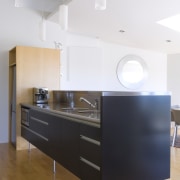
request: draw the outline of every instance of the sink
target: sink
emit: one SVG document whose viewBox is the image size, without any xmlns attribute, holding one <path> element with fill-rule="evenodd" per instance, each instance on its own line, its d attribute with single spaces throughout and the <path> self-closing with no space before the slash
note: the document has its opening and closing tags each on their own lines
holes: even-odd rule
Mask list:
<svg viewBox="0 0 180 180">
<path fill-rule="evenodd" d="M 77 111 L 86 110 L 90 110 L 88 108 L 78 107 L 67 107 L 65 108 L 60 108 L 63 110 L 79 110 Z"/>
<path fill-rule="evenodd" d="M 86 109 L 88 110 L 78 110 L 78 113 L 100 113 L 100 110 Z"/>
</svg>

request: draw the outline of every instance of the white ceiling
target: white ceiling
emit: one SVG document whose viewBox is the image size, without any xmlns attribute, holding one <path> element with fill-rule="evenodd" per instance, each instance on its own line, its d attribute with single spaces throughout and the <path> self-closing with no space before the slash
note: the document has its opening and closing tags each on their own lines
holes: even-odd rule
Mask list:
<svg viewBox="0 0 180 180">
<path fill-rule="evenodd" d="M 95 4 L 95 0 L 40 0 L 46 2 L 47 5 L 50 2 L 56 3 L 56 9 L 48 18 L 48 20 L 58 23 L 57 3 L 62 3 L 67 2 L 69 7 L 69 26 L 68 31 L 71 32 L 90 36 L 99 38 L 104 41 L 118 43 L 122 45 L 158 51 L 168 53 L 180 53 L 180 33 L 162 26 L 156 23 L 156 22 L 160 20 L 180 13 L 180 0 L 107 0 L 107 6 L 106 10 L 102 11 L 98 11 L 94 9 Z M 38 7 L 37 0 L 25 0 L 28 1 L 34 1 L 36 6 Z M 172 42 L 167 43 L 166 40 L 171 40 Z M 119 32 L 119 30 L 124 30 L 124 33 Z M 51 7 L 55 9 L 54 5 Z M 21 1 L 26 1 L 24 0 L 18 0 Z M 50 8 L 50 5 L 47 6 Z"/>
<path fill-rule="evenodd" d="M 72 0 L 69 4 L 69 26 L 68 31 L 71 32 L 90 36 L 97 37 L 105 41 L 117 43 L 128 46 L 152 50 L 168 53 L 180 53 L 180 33 L 169 29 L 158 24 L 156 22 L 160 20 L 180 13 L 180 0 L 107 0 L 107 6 L 106 10 L 102 11 L 98 11 L 94 9 L 94 4 L 95 0 Z M 55 22 L 58 22 L 57 17 L 57 13 L 56 13 L 48 18 L 48 19 Z M 122 28 L 125 32 L 123 33 L 119 32 Z M 166 40 L 171 40 L 172 42 L 167 43 Z"/>
</svg>

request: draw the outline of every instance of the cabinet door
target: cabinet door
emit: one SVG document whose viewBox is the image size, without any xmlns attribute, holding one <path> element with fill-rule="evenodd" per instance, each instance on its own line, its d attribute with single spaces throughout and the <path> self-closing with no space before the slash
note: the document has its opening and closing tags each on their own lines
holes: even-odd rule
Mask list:
<svg viewBox="0 0 180 180">
<path fill-rule="evenodd" d="M 45 138 L 49 139 L 48 138 L 49 134 L 49 121 L 51 117 L 50 115 L 43 112 L 41 112 L 34 110 L 30 110 L 29 116 L 30 120 L 29 121 L 29 125 L 30 129 L 34 131 L 35 132 L 36 132 Z"/>
<path fill-rule="evenodd" d="M 50 155 L 51 149 L 50 150 L 49 137 L 49 120 L 51 119 L 51 115 L 47 114 L 46 113 L 34 110 L 30 110 L 29 115 L 29 132 L 31 135 L 29 141 L 31 143 L 41 150 L 42 151 L 47 154 Z"/>
<path fill-rule="evenodd" d="M 63 158 L 63 165 L 68 169 L 74 173 L 75 175 L 79 175 L 79 123 L 68 120 L 64 120 L 63 123 Z"/>
<path fill-rule="evenodd" d="M 49 132 L 49 142 L 51 149 L 51 157 L 73 173 L 78 176 L 79 174 L 79 123 L 68 120 L 59 116 L 53 116 L 50 121 Z"/>
<path fill-rule="evenodd" d="M 21 136 L 25 139 L 30 142 L 31 138 L 31 134 L 32 134 L 29 130 L 29 128 L 23 125 L 21 125 Z"/>
<path fill-rule="evenodd" d="M 63 160 L 63 119 L 57 116 L 52 115 L 52 116 L 49 123 L 49 143 L 51 148 L 50 149 L 50 155 L 53 159 L 62 164 Z"/>
<path fill-rule="evenodd" d="M 90 179 L 96 180 L 100 180 L 101 174 L 100 170 L 101 162 L 101 147 L 100 138 L 101 140 L 100 132 L 100 128 L 82 124 L 80 126 L 80 178 L 83 180 L 92 180 Z"/>
<path fill-rule="evenodd" d="M 80 179 L 83 180 L 101 180 L 101 176 L 100 171 L 93 167 L 92 167 L 91 163 L 90 165 L 85 161 L 84 163 L 81 159 L 80 164 Z"/>
</svg>

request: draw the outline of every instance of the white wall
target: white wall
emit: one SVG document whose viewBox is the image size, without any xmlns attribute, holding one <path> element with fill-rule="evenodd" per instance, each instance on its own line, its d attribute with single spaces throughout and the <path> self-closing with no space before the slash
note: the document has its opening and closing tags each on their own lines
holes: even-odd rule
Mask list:
<svg viewBox="0 0 180 180">
<path fill-rule="evenodd" d="M 172 55 L 168 55 L 167 66 L 167 89 L 172 92 L 171 100 L 171 104 L 174 105 L 178 105 L 176 104 L 180 105 L 180 79 L 179 81 L 180 73 L 180 54 L 170 54 Z"/>
<path fill-rule="evenodd" d="M 117 90 L 115 91 L 125 90 L 118 81 L 116 77 L 116 67 L 119 60 L 124 56 L 128 54 L 135 54 L 141 56 L 147 63 L 149 71 L 149 76 L 148 80 L 140 90 L 166 90 L 166 55 L 164 54 L 138 49 L 126 47 L 119 45 L 100 41 L 99 39 L 67 33 L 60 30 L 59 26 L 50 22 L 47 23 L 47 41 L 43 42 L 39 40 L 39 22 L 41 19 L 40 15 L 36 12 L 23 8 L 14 8 L 14 0 L 1 0 L 0 12 L 1 12 L 0 20 L 1 24 L 0 33 L 0 97 L 0 142 L 8 142 L 8 51 L 17 45 L 22 45 L 54 48 L 54 41 L 61 42 L 63 45 L 63 51 L 61 59 L 61 74 L 62 72 L 60 89 L 66 89 L 97 90 Z M 83 58 L 83 60 L 79 59 L 78 63 L 73 62 L 73 68 L 68 60 L 68 53 L 67 49 L 73 46 L 87 48 L 97 48 L 102 52 L 98 62 L 97 58 L 97 65 L 95 60 L 90 61 Z M 76 79 L 68 79 L 68 75 L 73 76 L 77 76 L 81 72 L 80 76 L 84 76 L 87 80 L 83 84 L 75 78 Z M 88 78 L 87 79 L 86 74 L 82 74 L 83 71 L 78 71 L 79 65 L 83 61 L 84 66 L 80 68 L 88 68 Z M 74 69 L 70 71 L 69 66 Z M 90 77 L 92 81 L 87 81 Z M 90 72 L 92 71 L 92 77 Z M 96 78 L 94 82 L 93 78 Z"/>
<path fill-rule="evenodd" d="M 73 65 L 73 70 L 69 67 L 68 52 L 63 52 L 63 55 L 68 57 L 63 59 L 61 71 L 62 72 L 61 83 L 61 89 L 68 89 L 98 90 L 121 91 L 128 91 L 120 84 L 116 75 L 116 70 L 118 63 L 120 59 L 129 54 L 134 54 L 139 56 L 144 59 L 147 65 L 148 69 L 148 79 L 141 88 L 135 90 L 140 90 L 149 91 L 162 91 L 166 90 L 167 85 L 166 80 L 167 82 L 167 58 L 166 54 L 159 53 L 145 50 L 127 47 L 116 44 L 103 42 L 97 39 L 89 38 L 81 36 L 76 35 L 76 39 L 78 36 L 78 40 L 67 42 L 66 46 L 71 47 L 77 46 L 80 50 L 80 46 L 83 53 L 85 47 L 89 48 L 96 47 L 102 54 L 101 58 L 94 60 L 94 59 L 90 61 L 88 58 L 90 55 L 90 53 L 85 55 L 87 56 L 86 61 L 84 64 L 85 58 L 79 59 L 74 58 L 72 63 Z M 78 69 L 80 68 L 87 69 L 88 72 L 81 74 L 82 71 Z M 82 86 L 82 79 L 78 76 L 82 76 L 88 80 L 83 82 Z M 71 33 L 71 39 L 75 39 Z M 89 71 L 92 72 L 90 77 Z M 81 40 L 81 44 L 77 41 Z M 71 78 L 75 76 L 77 78 Z M 95 67 L 98 66 L 98 69 Z M 81 66 L 84 65 L 84 67 Z"/>
<path fill-rule="evenodd" d="M 148 77 L 147 82 L 140 88 L 136 90 L 153 91 L 162 91 L 166 90 L 166 81 L 167 75 L 166 77 L 167 58 L 165 54 L 139 49 L 127 47 L 115 44 L 105 43 L 103 43 L 104 60 L 102 61 L 104 62 L 103 67 L 103 89 L 108 90 L 126 90 L 119 82 L 117 79 L 116 74 L 116 67 L 120 59 L 128 54 L 134 54 L 139 56 L 144 59 L 147 65 L 148 69 Z"/>
<path fill-rule="evenodd" d="M 14 8 L 14 0 L 1 0 L 0 13 L 1 14 L 0 19 L 0 142 L 8 142 L 8 125 L 9 127 L 8 118 L 8 51 L 17 45 L 35 46 L 42 47 L 54 48 L 54 41 L 64 40 L 66 37 L 63 32 L 59 33 L 60 29 L 58 25 L 49 22 L 47 25 L 47 34 L 48 34 L 46 43 L 39 39 L 39 23 L 41 19 L 40 15 L 36 12 L 23 8 Z"/>
<path fill-rule="evenodd" d="M 99 45 L 99 39 L 84 36 L 75 34 L 71 34 L 69 33 L 67 37 L 66 42 L 64 42 L 63 50 L 61 58 L 61 75 L 62 73 L 60 84 L 60 88 L 65 90 L 69 89 L 74 90 L 99 90 L 103 87 L 99 84 L 101 84 L 102 78 L 101 80 L 102 56 L 102 49 Z"/>
</svg>

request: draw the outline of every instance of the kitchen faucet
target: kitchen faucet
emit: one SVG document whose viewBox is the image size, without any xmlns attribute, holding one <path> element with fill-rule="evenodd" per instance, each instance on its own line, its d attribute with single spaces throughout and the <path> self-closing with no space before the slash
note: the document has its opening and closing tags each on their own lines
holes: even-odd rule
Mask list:
<svg viewBox="0 0 180 180">
<path fill-rule="evenodd" d="M 92 108 L 96 108 L 98 111 L 98 99 L 95 99 L 95 103 L 93 104 L 85 98 L 84 97 L 80 97 L 80 101 L 82 102 L 83 101 L 90 105 Z"/>
</svg>

